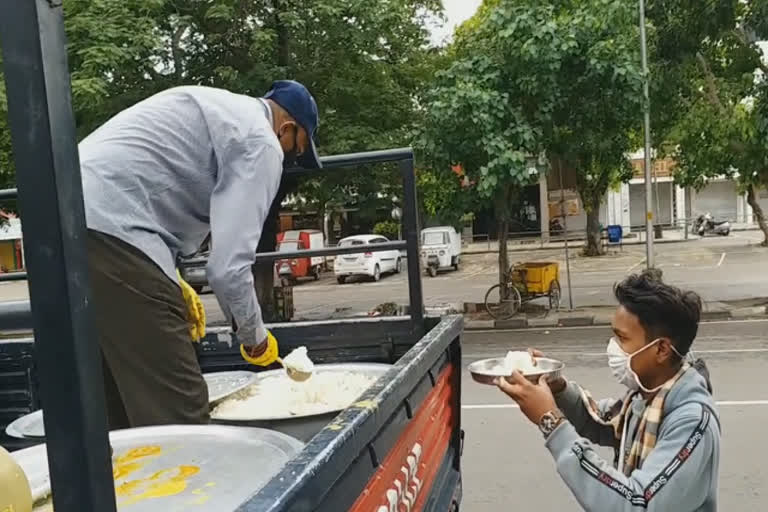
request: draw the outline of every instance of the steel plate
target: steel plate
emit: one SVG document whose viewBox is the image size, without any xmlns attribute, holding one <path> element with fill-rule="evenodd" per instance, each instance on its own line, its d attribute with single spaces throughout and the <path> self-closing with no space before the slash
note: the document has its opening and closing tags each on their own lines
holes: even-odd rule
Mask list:
<svg viewBox="0 0 768 512">
<path fill-rule="evenodd" d="M 203 375 L 208 386 L 209 400 L 210 403 L 216 402 L 247 387 L 255 382 L 258 376 L 256 372 L 242 371 L 227 371 L 223 372 L 208 373 Z"/>
<path fill-rule="evenodd" d="M 233 511 L 249 497 L 266 484 L 294 456 L 303 449 L 303 443 L 284 434 L 264 429 L 208 425 L 201 425 L 148 427 L 110 432 L 110 441 L 114 450 L 113 470 L 117 476 L 115 480 L 118 509 L 139 512 L 178 512 L 190 510 L 210 512 Z M 50 491 L 46 445 L 39 445 L 12 453 L 13 458 L 17 461 L 29 479 L 35 501 L 45 507 Z M 147 497 L 151 493 L 159 497 Z"/>
<path fill-rule="evenodd" d="M 45 435 L 43 420 L 43 411 L 41 409 L 16 419 L 6 427 L 6 434 L 11 437 L 23 439 L 43 439 Z"/>
<path fill-rule="evenodd" d="M 511 375 L 504 370 L 504 357 L 479 360 L 472 363 L 467 367 L 474 381 L 483 384 L 494 385 L 494 380 L 498 377 L 509 378 Z M 546 376 L 549 381 L 560 377 L 565 366 L 563 362 L 554 359 L 546 358 L 535 358 L 537 363 L 538 371 L 522 375 L 532 382 L 538 382 L 541 376 Z"/>
<path fill-rule="evenodd" d="M 203 375 L 208 386 L 209 398 L 209 403 L 214 403 L 249 386 L 255 382 L 257 374 L 249 371 L 227 371 L 209 373 Z M 11 437 L 19 439 L 33 439 L 43 440 L 45 435 L 42 410 L 38 410 L 18 418 L 6 427 L 6 434 Z"/>
<path fill-rule="evenodd" d="M 392 365 L 376 363 L 336 363 L 332 364 L 324 364 L 316 365 L 312 374 L 331 373 L 360 373 L 380 377 L 392 368 Z M 224 414 L 212 416 L 212 419 L 216 421 L 224 421 L 231 423 L 254 421 L 295 420 L 299 418 L 309 418 L 318 416 L 322 416 L 342 410 L 337 408 L 330 408 L 327 410 L 319 411 L 309 414 L 300 415 L 282 416 L 269 415 L 267 410 L 263 415 L 256 416 L 251 418 L 245 418 L 241 416 L 228 416 Z M 261 380 L 269 378 L 280 378 L 289 379 L 284 370 L 278 369 L 258 373 L 254 385 L 257 385 Z M 311 378 L 303 384 L 308 385 L 312 384 Z"/>
</svg>

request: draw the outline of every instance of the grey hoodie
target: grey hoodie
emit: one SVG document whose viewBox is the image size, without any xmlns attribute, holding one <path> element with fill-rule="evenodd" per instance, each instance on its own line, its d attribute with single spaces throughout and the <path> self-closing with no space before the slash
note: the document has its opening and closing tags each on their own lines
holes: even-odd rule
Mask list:
<svg viewBox="0 0 768 512">
<path fill-rule="evenodd" d="M 608 446 L 619 452 L 612 427 L 600 425 L 588 413 L 580 397 L 578 386 L 571 382 L 556 398 L 557 403 L 569 421 L 563 422 L 547 439 L 546 445 L 555 459 L 558 472 L 584 510 L 589 512 L 606 511 L 610 512 L 637 511 L 713 512 L 717 510 L 717 489 L 719 472 L 720 426 L 712 395 L 707 391 L 706 381 L 695 369 L 690 368 L 668 393 L 664 404 L 663 415 L 655 447 L 640 467 L 627 476 L 617 470 L 615 465 L 601 458 L 594 445 Z M 632 445 L 638 422 L 646 406 L 645 400 L 637 396 L 628 412 L 627 437 L 625 441 L 625 453 Z M 601 413 L 609 409 L 617 400 L 609 399 L 597 402 Z"/>
</svg>

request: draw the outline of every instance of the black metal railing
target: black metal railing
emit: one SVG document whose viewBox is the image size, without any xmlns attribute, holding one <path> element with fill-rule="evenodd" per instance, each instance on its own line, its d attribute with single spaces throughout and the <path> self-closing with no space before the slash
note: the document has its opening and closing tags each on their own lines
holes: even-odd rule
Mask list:
<svg viewBox="0 0 768 512">
<path fill-rule="evenodd" d="M 420 277 L 419 245 L 419 233 L 413 153 L 411 148 L 392 149 L 322 157 L 323 169 L 288 169 L 284 172 L 293 175 L 304 176 L 346 168 L 379 163 L 399 162 L 403 181 L 403 231 L 405 240 L 386 243 L 357 245 L 344 247 L 338 246 L 318 249 L 257 253 L 254 262 L 267 262 L 290 258 L 301 258 L 315 256 L 332 256 L 365 252 L 380 252 L 392 250 L 406 250 L 408 270 L 409 302 L 409 312 L 414 324 L 414 329 L 419 329 L 423 322 L 423 294 Z M 24 303 L 14 303 L 12 309 L 0 301 L 0 329 L 11 329 L 10 324 L 18 327 L 20 318 L 31 318 L 31 311 L 23 316 L 19 309 Z M 27 280 L 27 272 L 0 273 L 0 282 Z M 0 200 L 16 199 L 18 195 L 17 189 L 0 190 Z M 182 264 L 186 266 L 205 263 L 206 259 L 202 257 L 186 259 Z M 32 328 L 31 321 L 27 328 Z"/>
<path fill-rule="evenodd" d="M 74 116 L 71 101 L 71 85 L 67 62 L 67 49 L 61 1 L 29 0 L 22 2 L 0 2 L 0 46 L 2 50 L 10 132 L 16 169 L 19 202 L 24 220 L 24 242 L 26 266 L 30 274 L 29 289 L 35 340 L 35 365 L 38 371 L 40 398 L 44 406 L 44 424 L 54 507 L 61 512 L 91 511 L 114 512 L 116 508 L 104 398 L 101 360 L 91 320 L 85 239 L 85 219 Z"/>
</svg>

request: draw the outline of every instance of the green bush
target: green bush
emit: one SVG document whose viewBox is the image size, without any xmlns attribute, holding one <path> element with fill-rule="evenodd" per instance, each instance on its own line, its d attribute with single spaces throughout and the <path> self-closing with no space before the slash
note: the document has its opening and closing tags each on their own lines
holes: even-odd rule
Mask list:
<svg viewBox="0 0 768 512">
<path fill-rule="evenodd" d="M 373 229 L 373 233 L 379 235 L 384 236 L 391 240 L 395 240 L 398 238 L 399 226 L 398 222 L 392 221 L 384 221 L 376 224 Z"/>
</svg>

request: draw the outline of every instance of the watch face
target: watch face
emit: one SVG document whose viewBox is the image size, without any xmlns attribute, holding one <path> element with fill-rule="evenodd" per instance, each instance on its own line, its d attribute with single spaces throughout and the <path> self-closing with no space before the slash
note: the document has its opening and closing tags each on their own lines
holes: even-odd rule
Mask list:
<svg viewBox="0 0 768 512">
<path fill-rule="evenodd" d="M 546 436 L 550 434 L 557 426 L 559 422 L 561 417 L 560 415 L 556 415 L 552 412 L 547 412 L 541 419 L 539 423 L 539 427 L 542 433 Z"/>
</svg>

